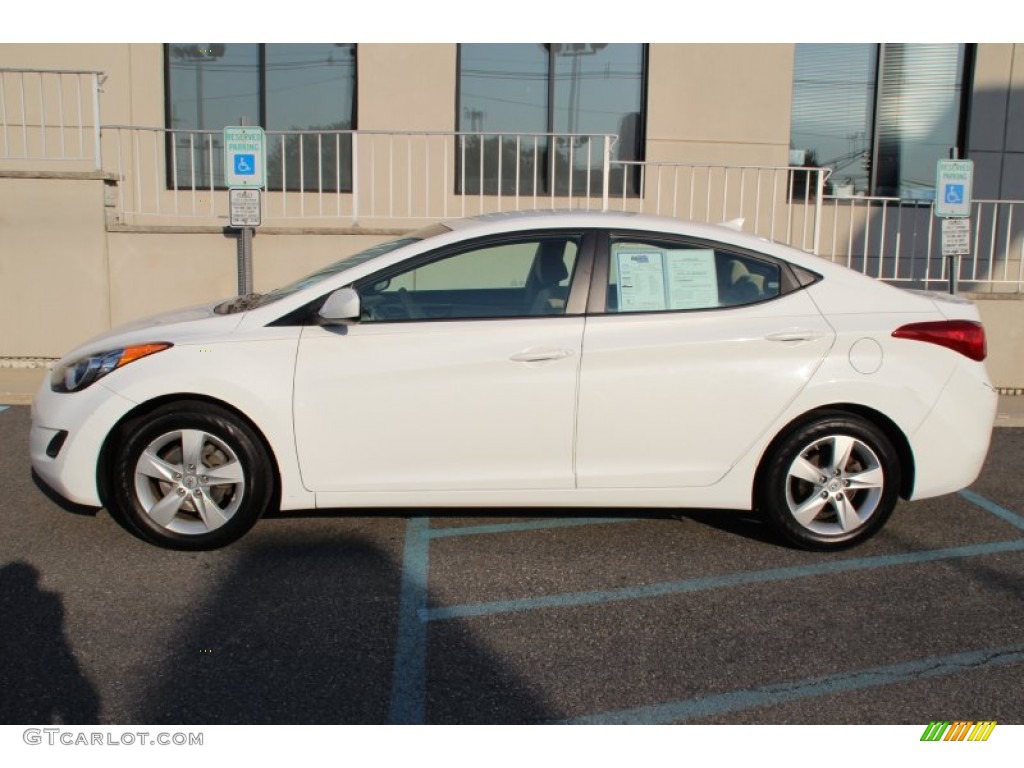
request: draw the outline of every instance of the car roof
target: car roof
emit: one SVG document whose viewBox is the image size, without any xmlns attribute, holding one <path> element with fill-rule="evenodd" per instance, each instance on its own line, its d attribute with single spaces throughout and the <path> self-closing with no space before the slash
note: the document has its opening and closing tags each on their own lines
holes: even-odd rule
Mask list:
<svg viewBox="0 0 1024 768">
<path fill-rule="evenodd" d="M 714 224 L 692 221 L 671 217 L 629 212 L 589 210 L 555 210 L 520 211 L 484 214 L 469 218 L 453 219 L 442 222 L 459 239 L 533 229 L 596 228 L 669 234 L 709 241 L 774 257 L 823 275 L 883 286 L 882 291 L 891 287 L 806 250 L 741 231 L 739 220 Z"/>
<path fill-rule="evenodd" d="M 460 238 L 530 229 L 578 228 L 595 227 L 639 231 L 661 232 L 709 240 L 771 254 L 785 259 L 802 261 L 801 257 L 817 258 L 807 252 L 742 231 L 739 227 L 742 220 L 713 224 L 670 217 L 630 212 L 587 210 L 556 210 L 549 210 L 490 213 L 473 217 L 444 220 L 441 224 L 456 233 Z"/>
<path fill-rule="evenodd" d="M 547 210 L 492 213 L 466 218 L 449 219 L 442 222 L 444 226 L 464 236 L 539 228 L 557 228 L 598 227 L 612 229 L 641 230 L 678 234 L 727 242 L 748 247 L 762 249 L 773 244 L 769 240 L 739 231 L 733 224 L 710 224 L 669 217 L 629 212 L 586 210 L 557 210 Z"/>
</svg>

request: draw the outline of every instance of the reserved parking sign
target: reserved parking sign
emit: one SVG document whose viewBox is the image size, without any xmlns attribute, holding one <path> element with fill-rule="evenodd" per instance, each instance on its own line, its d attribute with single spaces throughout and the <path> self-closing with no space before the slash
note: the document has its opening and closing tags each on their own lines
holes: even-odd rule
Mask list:
<svg viewBox="0 0 1024 768">
<path fill-rule="evenodd" d="M 937 166 L 935 208 L 935 214 L 939 217 L 969 217 L 971 208 L 974 164 L 972 160 L 939 160 Z"/>
<path fill-rule="evenodd" d="M 262 127 L 244 126 L 230 126 L 223 129 L 225 185 L 230 188 L 261 188 L 265 186 L 266 171 L 265 166 L 265 135 Z"/>
</svg>

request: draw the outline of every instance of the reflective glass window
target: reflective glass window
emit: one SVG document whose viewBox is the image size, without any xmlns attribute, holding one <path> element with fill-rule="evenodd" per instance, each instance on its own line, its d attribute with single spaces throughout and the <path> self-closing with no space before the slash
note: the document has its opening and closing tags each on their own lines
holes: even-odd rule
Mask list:
<svg viewBox="0 0 1024 768">
<path fill-rule="evenodd" d="M 460 46 L 458 130 L 459 188 L 470 194 L 565 194 L 598 196 L 602 193 L 604 134 L 619 137 L 612 147 L 612 170 L 609 187 L 613 194 L 637 194 L 638 169 L 620 162 L 642 158 L 645 65 L 645 46 L 638 44 L 465 44 Z"/>
<path fill-rule="evenodd" d="M 342 191 L 351 189 L 351 138 L 347 132 L 355 128 L 355 44 L 203 44 L 173 43 L 166 45 L 170 184 L 182 188 L 224 187 L 221 131 L 228 125 L 262 125 L 267 131 L 267 188 Z"/>
<path fill-rule="evenodd" d="M 795 50 L 791 126 L 791 164 L 833 169 L 825 193 L 841 197 L 871 195 L 928 201 L 934 197 L 935 161 L 948 157 L 950 148 L 961 147 L 963 93 L 969 47 L 963 44 L 797 44 Z"/>
</svg>

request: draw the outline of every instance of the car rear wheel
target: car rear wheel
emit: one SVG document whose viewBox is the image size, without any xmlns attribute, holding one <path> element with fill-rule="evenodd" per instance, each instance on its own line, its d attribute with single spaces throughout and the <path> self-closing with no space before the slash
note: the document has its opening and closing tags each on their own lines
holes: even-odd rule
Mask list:
<svg viewBox="0 0 1024 768">
<path fill-rule="evenodd" d="M 900 465 L 891 442 L 882 431 L 866 420 L 844 413 L 835 413 L 822 416 L 784 436 L 769 452 L 761 478 L 759 508 L 769 522 L 784 539 L 802 548 L 820 550 L 838 549 L 858 544 L 878 532 L 891 514 L 897 502 L 900 483 Z"/>
<path fill-rule="evenodd" d="M 246 533 L 272 503 L 274 483 L 269 456 L 260 438 L 246 422 L 227 411 L 202 401 L 164 405 L 153 413 L 124 425 L 113 464 L 109 505 L 113 513 L 146 539 L 169 548 L 191 550 L 210 549 L 226 545 Z"/>
</svg>

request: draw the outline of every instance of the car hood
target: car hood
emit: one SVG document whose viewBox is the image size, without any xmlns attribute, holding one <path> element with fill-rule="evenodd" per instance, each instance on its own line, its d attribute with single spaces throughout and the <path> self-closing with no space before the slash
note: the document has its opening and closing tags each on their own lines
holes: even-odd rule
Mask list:
<svg viewBox="0 0 1024 768">
<path fill-rule="evenodd" d="M 81 344 L 63 356 L 57 365 L 97 352 L 118 348 L 130 344 L 158 342 L 183 343 L 206 341 L 231 332 L 239 325 L 245 313 L 219 315 L 214 310 L 223 300 L 162 313 L 120 325 Z"/>
</svg>

